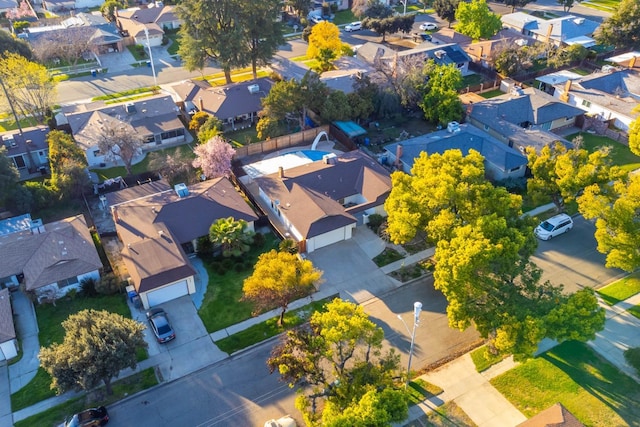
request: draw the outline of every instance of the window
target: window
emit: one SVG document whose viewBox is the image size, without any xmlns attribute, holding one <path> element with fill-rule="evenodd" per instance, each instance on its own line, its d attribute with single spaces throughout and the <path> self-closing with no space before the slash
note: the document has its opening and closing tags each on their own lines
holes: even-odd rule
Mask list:
<svg viewBox="0 0 640 427">
<path fill-rule="evenodd" d="M 582 106 L 584 106 L 588 108 L 591 107 L 591 102 L 586 100 L 582 100 Z"/>
<path fill-rule="evenodd" d="M 510 169 L 510 172 L 514 172 L 520 169 L 522 167 L 518 166 L 520 167 L 517 167 Z"/>
<path fill-rule="evenodd" d="M 63 280 L 57 282 L 58 288 L 61 289 L 65 287 L 78 284 L 79 282 L 77 277 L 74 277 L 70 278 Z"/>
<path fill-rule="evenodd" d="M 143 140 L 144 143 L 151 143 L 155 141 L 155 139 L 154 135 L 146 135 Z"/>
<path fill-rule="evenodd" d="M 12 157 L 13 160 L 15 165 L 17 169 L 25 168 L 26 166 L 24 159 L 21 155 L 19 156 Z"/>
<path fill-rule="evenodd" d="M 93 156 L 96 157 L 98 157 L 100 154 L 100 150 L 94 150 L 93 152 Z"/>
</svg>

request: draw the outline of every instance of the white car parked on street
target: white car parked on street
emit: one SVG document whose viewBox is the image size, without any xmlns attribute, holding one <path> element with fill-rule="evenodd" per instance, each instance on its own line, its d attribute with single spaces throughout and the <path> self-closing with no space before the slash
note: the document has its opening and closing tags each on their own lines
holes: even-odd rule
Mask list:
<svg viewBox="0 0 640 427">
<path fill-rule="evenodd" d="M 357 31 L 362 29 L 362 24 L 360 21 L 356 21 L 346 25 L 343 29 L 347 32 Z"/>
<path fill-rule="evenodd" d="M 438 26 L 434 23 L 426 22 L 428 23 L 422 23 L 419 27 L 420 30 L 427 31 L 433 31 L 438 29 Z"/>
</svg>

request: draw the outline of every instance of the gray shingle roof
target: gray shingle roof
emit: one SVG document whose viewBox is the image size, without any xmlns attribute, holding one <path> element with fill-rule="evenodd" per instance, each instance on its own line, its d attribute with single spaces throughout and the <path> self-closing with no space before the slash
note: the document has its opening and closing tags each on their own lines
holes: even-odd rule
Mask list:
<svg viewBox="0 0 640 427">
<path fill-rule="evenodd" d="M 402 145 L 402 154 L 401 161 L 407 166 L 407 172 L 412 168 L 415 160 L 423 152 L 430 154 L 437 153 L 441 154 L 450 149 L 460 149 L 464 156 L 468 154 L 470 150 L 474 150 L 482 154 L 486 161 L 501 170 L 506 171 L 527 164 L 527 159 L 518 151 L 502 143 L 474 126 L 462 124 L 459 132 L 450 133 L 446 130 L 435 132 L 388 145 L 384 148 L 395 157 L 398 145 Z"/>
<path fill-rule="evenodd" d="M 7 151 L 7 156 L 11 156 L 28 152 L 27 148 L 32 151 L 43 150 L 48 149 L 48 144 L 46 140 L 49 131 L 49 127 L 33 127 L 31 128 L 24 128 L 22 136 L 18 130 L 3 132 L 0 134 L 3 138 L 7 138 L 11 137 L 15 145 L 14 147 L 11 143 L 5 144 Z M 31 141 L 28 146 L 27 145 L 27 141 Z"/>
<path fill-rule="evenodd" d="M 15 329 L 10 298 L 10 294 L 8 289 L 2 289 L 0 292 L 0 344 L 16 338 L 16 334 Z"/>
</svg>

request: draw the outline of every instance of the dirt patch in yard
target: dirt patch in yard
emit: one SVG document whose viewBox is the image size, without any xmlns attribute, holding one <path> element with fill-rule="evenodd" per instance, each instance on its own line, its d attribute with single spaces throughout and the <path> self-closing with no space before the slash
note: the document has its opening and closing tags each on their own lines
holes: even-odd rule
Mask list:
<svg viewBox="0 0 640 427">
<path fill-rule="evenodd" d="M 110 262 L 114 273 L 121 281 L 129 277 L 129 274 L 123 261 L 121 251 L 124 247 L 117 237 L 110 237 L 106 236 L 101 238 L 102 243 L 108 258 Z"/>
</svg>

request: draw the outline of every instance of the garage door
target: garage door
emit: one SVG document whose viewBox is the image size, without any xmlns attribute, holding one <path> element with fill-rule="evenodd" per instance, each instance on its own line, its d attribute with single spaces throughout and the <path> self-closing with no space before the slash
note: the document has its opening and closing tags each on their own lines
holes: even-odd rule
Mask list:
<svg viewBox="0 0 640 427">
<path fill-rule="evenodd" d="M 187 281 L 185 280 L 157 290 L 148 292 L 147 295 L 149 306 L 152 307 L 188 294 Z"/>
<path fill-rule="evenodd" d="M 316 250 L 343 240 L 345 239 L 345 232 L 346 232 L 344 227 L 338 229 L 319 235 L 313 238 L 314 244 L 314 250 Z"/>
</svg>

